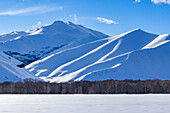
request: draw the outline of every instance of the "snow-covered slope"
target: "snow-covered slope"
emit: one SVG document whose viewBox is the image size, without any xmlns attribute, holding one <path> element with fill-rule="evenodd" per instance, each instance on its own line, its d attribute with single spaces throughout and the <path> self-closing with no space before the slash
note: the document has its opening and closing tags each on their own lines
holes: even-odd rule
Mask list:
<svg viewBox="0 0 170 113">
<path fill-rule="evenodd" d="M 0 81 L 6 80 L 10 80 L 15 81 L 22 80 L 26 78 L 34 78 L 38 77 L 45 81 L 56 82 L 64 82 L 75 81 L 88 80 L 92 81 L 99 80 L 116 79 L 120 80 L 125 79 L 170 79 L 170 73 L 169 69 L 170 65 L 170 34 L 157 35 L 145 32 L 140 29 L 136 29 L 122 34 L 110 37 L 97 31 L 92 30 L 79 25 L 74 24 L 70 22 L 66 23 L 60 21 L 56 21 L 51 25 L 43 27 L 37 29 L 24 32 L 15 32 L 8 34 L 0 36 L 0 51 L 4 51 L 0 55 L 0 72 L 1 76 Z M 17 65 L 21 67 L 23 62 L 30 65 L 25 66 L 26 71 L 22 68 L 18 68 Z M 5 53 L 13 57 L 6 56 L 4 53 Z M 33 62 L 30 64 L 28 63 Z"/>
<path fill-rule="evenodd" d="M 72 47 L 100 39 L 105 38 L 108 36 L 97 31 L 92 30 L 79 25 L 76 25 L 70 22 L 66 23 L 65 23 L 61 21 L 56 21 L 51 25 L 42 27 L 31 31 L 21 32 L 15 32 L 8 34 L 0 36 L 0 51 L 4 51 L 7 54 L 27 64 L 38 59 L 41 59 L 43 56 L 63 47 L 65 48 Z"/>
<path fill-rule="evenodd" d="M 30 78 L 35 79 L 39 79 L 36 77 L 32 74 L 26 70 L 22 68 L 17 67 L 17 65 L 21 64 L 21 62 L 7 55 L 2 52 L 0 52 L 0 82 L 9 81 L 17 82 L 18 81 L 24 81 L 22 80 Z"/>
<path fill-rule="evenodd" d="M 150 43 L 143 48 L 144 49 L 154 48 L 164 44 L 170 41 L 170 37 L 169 34 L 163 34 L 165 35 L 161 35 L 159 36 Z"/>
<path fill-rule="evenodd" d="M 129 79 L 133 79 L 138 80 L 138 79 L 142 80 L 149 79 L 155 79 L 170 80 L 170 57 L 170 44 L 169 42 L 165 44 L 155 48 L 142 50 L 137 51 L 130 53 L 127 59 L 123 64 L 116 68 L 111 68 L 97 71 L 89 73 L 85 75 L 81 78 L 78 79 L 80 80 L 91 80 L 89 81 L 108 79 L 116 79 L 120 80 Z"/>
<path fill-rule="evenodd" d="M 8 41 L 15 40 L 19 39 L 21 36 L 25 36 L 31 33 L 31 31 L 20 31 L 18 32 L 16 31 L 8 34 L 0 35 L 0 43 L 3 43 Z"/>
<path fill-rule="evenodd" d="M 37 76 L 47 81 L 54 82 L 65 82 L 72 81 L 89 80 L 93 81 L 96 80 L 119 79 L 151 79 L 155 78 L 162 79 L 170 79 L 170 72 L 168 71 L 170 64 L 169 60 L 170 56 L 170 48 L 169 44 L 170 36 L 166 34 L 160 36 L 148 33 L 143 31 L 139 29 L 136 29 L 129 32 L 119 35 L 114 36 L 84 44 L 78 46 L 73 48 L 69 48 L 64 50 L 58 51 L 53 52 L 57 52 L 48 56 L 43 59 L 36 61 L 25 67 L 29 71 L 34 73 Z"/>
</svg>

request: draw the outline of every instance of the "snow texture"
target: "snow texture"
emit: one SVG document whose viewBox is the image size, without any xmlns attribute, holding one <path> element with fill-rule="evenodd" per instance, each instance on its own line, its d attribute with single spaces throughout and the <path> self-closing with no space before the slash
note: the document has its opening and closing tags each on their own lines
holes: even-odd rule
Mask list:
<svg viewBox="0 0 170 113">
<path fill-rule="evenodd" d="M 153 94 L 145 95 L 141 95 L 137 94 L 139 95 L 0 95 L 0 100 L 1 104 L 0 108 L 0 112 L 3 113 L 9 112 L 10 113 L 57 113 L 55 112 L 62 113 L 114 113 L 145 113 L 169 113 L 170 109 L 170 95 L 155 95 L 157 94 L 151 95 Z"/>
</svg>

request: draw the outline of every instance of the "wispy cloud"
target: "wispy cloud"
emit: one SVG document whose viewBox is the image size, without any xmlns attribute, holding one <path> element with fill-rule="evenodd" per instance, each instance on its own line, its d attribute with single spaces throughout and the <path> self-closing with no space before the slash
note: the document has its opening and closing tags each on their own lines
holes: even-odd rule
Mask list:
<svg viewBox="0 0 170 113">
<path fill-rule="evenodd" d="M 77 23 L 79 19 L 77 15 L 75 14 L 71 14 L 70 17 L 73 18 L 73 22 L 76 23 Z"/>
<path fill-rule="evenodd" d="M 160 3 L 170 4 L 170 0 L 152 0 L 150 1 L 156 4 L 162 4 Z M 141 2 L 141 0 L 135 0 L 135 2 Z"/>
<path fill-rule="evenodd" d="M 40 21 L 38 22 L 37 23 L 37 24 L 32 26 L 33 29 L 40 27 L 42 24 Z"/>
<path fill-rule="evenodd" d="M 53 11 L 59 10 L 63 10 L 63 7 L 59 6 L 61 7 L 56 7 L 42 6 L 38 6 L 36 7 L 32 7 L 21 9 L 14 10 L 10 10 L 2 12 L 0 12 L 0 15 L 15 15 L 30 14 L 41 14 Z"/>
<path fill-rule="evenodd" d="M 98 21 L 99 22 L 109 24 L 120 24 L 115 21 L 104 18 L 98 17 L 96 18 Z"/>
<path fill-rule="evenodd" d="M 170 4 L 170 0 L 151 0 L 153 3 L 158 4 L 162 3 L 169 4 Z"/>
<path fill-rule="evenodd" d="M 141 0 L 135 0 L 135 2 L 141 2 Z"/>
</svg>

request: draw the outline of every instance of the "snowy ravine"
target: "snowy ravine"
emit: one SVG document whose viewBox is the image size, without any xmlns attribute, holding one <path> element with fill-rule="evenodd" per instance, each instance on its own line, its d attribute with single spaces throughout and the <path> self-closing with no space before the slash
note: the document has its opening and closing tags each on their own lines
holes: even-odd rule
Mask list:
<svg viewBox="0 0 170 113">
<path fill-rule="evenodd" d="M 20 32 L 15 32 L 8 34 L 0 36 L 0 51 L 1 51 L 14 58 L 17 62 L 21 63 L 14 66 L 17 70 L 21 70 L 17 66 L 22 67 L 25 65 L 27 65 L 22 69 L 23 71 L 43 80 L 51 82 L 65 82 L 86 80 L 90 81 L 103 80 L 114 79 L 118 80 L 131 79 L 136 80 L 155 79 L 170 80 L 170 74 L 169 70 L 170 64 L 170 38 L 169 34 L 159 35 L 148 33 L 140 29 L 135 29 L 122 34 L 109 37 L 106 35 L 97 31 L 86 28 L 80 25 L 77 25 L 70 22 L 66 23 L 61 21 L 56 21 L 51 25 L 42 27 L 35 30 L 26 31 Z M 8 64 L 12 62 L 8 60 Z M 6 80 L 2 78 L 1 81 Z M 19 76 L 25 76 L 24 74 Z"/>
</svg>

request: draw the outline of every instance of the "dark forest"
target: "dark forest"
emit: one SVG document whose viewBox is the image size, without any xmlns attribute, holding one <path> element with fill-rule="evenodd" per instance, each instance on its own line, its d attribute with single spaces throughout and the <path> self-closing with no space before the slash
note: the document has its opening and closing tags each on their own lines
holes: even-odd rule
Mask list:
<svg viewBox="0 0 170 113">
<path fill-rule="evenodd" d="M 156 94 L 163 94 L 170 93 L 170 80 L 164 80 L 166 81 L 154 79 L 156 80 L 115 80 L 95 81 L 94 82 L 88 81 L 73 82 L 67 83 L 53 83 L 37 81 L 32 81 L 26 80 L 23 82 L 15 82 L 17 83 L 11 82 L 5 82 L 0 84 L 0 94 L 147 94 L 151 93 Z"/>
</svg>

